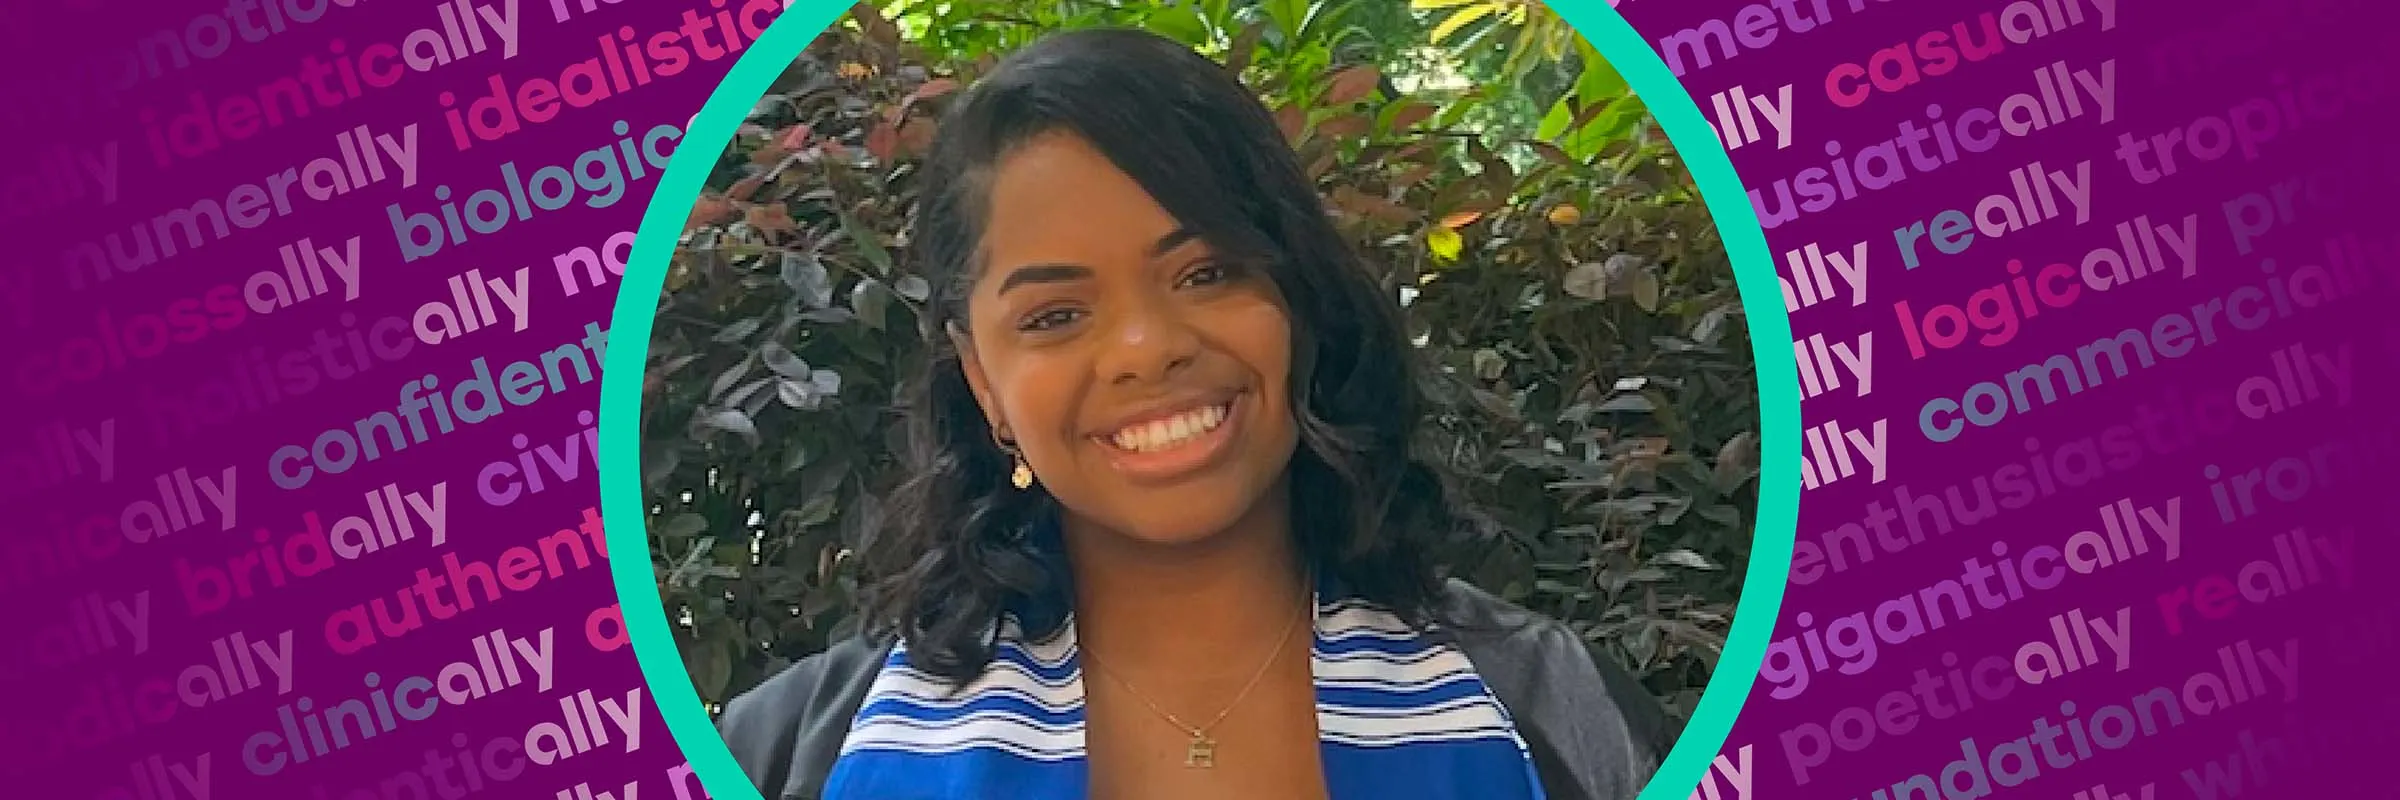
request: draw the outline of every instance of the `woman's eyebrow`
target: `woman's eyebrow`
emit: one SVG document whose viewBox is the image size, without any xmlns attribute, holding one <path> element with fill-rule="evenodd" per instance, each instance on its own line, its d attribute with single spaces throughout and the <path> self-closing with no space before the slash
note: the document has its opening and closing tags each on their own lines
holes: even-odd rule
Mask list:
<svg viewBox="0 0 2400 800">
<path fill-rule="evenodd" d="M 1188 226 L 1179 226 L 1178 228 L 1163 236 L 1154 243 L 1150 250 L 1150 257 L 1155 258 L 1161 257 L 1173 251 L 1179 247 L 1195 239 L 1199 238 L 1200 234 L 1197 230 Z"/>
<path fill-rule="evenodd" d="M 1042 283 L 1060 283 L 1091 279 L 1094 273 L 1091 268 L 1079 265 L 1058 263 L 1038 263 L 1017 267 L 1010 272 L 995 291 L 995 295 L 1004 295 L 1012 289 L 1020 285 Z"/>
<path fill-rule="evenodd" d="M 1091 279 L 1095 272 L 1088 266 L 1064 263 L 1036 263 L 1019 266 L 1011 270 L 995 291 L 995 295 L 1003 295 L 1020 285 L 1071 282 Z M 1197 230 L 1185 225 L 1159 238 L 1149 249 L 1149 257 L 1154 258 L 1162 257 L 1201 236 Z"/>
</svg>

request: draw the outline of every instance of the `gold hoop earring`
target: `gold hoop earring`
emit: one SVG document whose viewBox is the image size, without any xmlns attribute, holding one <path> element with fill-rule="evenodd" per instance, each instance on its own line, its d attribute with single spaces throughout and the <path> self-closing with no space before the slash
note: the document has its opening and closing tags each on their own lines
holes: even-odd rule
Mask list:
<svg viewBox="0 0 2400 800">
<path fill-rule="evenodd" d="M 1010 475 L 1010 483 L 1018 490 L 1026 490 L 1034 483 L 1034 476 L 1020 449 L 1014 443 L 994 435 L 995 442 L 1001 451 L 1009 457 L 1013 465 Z"/>
</svg>

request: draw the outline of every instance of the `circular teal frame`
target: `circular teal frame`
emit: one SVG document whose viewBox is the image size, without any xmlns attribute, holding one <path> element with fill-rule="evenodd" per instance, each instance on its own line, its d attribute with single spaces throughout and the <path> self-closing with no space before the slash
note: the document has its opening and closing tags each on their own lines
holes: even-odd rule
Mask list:
<svg viewBox="0 0 2400 800">
<path fill-rule="evenodd" d="M 1752 556 L 1728 642 L 1693 717 L 1639 800 L 1673 800 L 1689 797 L 1707 776 L 1755 682 L 1786 589 L 1799 498 L 1799 389 L 1788 318 L 1763 232 L 1728 156 L 1697 106 L 1659 57 L 1613 7 L 1597 2 L 1558 3 L 1552 7 L 1615 67 L 1652 113 L 1689 168 L 1727 248 L 1752 340 L 1759 375 L 1762 452 L 1761 489 Z M 612 314 L 609 334 L 617 343 L 604 360 L 597 430 L 635 430 L 653 318 L 673 245 L 715 162 L 754 103 L 804 47 L 852 6 L 848 0 L 795 0 L 741 56 L 692 121 L 645 211 Z M 641 484 L 639 437 L 601 435 L 598 457 L 602 515 L 620 610 L 644 679 L 673 739 L 710 795 L 721 800 L 761 800 L 704 711 L 672 636 L 649 559 L 629 556 L 649 553 Z"/>
</svg>

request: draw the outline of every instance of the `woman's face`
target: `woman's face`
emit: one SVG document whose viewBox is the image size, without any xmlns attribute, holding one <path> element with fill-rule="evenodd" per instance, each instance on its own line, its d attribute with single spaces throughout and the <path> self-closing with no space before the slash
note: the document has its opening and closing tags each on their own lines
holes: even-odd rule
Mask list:
<svg viewBox="0 0 2400 800">
<path fill-rule="evenodd" d="M 1075 517 L 1132 538 L 1165 545 L 1193 542 L 1229 528 L 1281 483 L 1297 439 L 1288 400 L 1292 328 L 1274 283 L 1261 267 L 1224 261 L 1082 137 L 1053 133 L 1028 141 L 999 162 L 993 181 L 978 274 L 969 302 L 969 338 L 958 343 L 969 382 L 994 429 L 1016 441 L 1040 484 Z"/>
</svg>

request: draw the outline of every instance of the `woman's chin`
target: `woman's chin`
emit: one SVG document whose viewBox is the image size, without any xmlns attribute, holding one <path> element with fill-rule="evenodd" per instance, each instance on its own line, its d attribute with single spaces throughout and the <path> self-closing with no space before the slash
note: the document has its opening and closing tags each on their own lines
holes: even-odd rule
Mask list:
<svg viewBox="0 0 2400 800">
<path fill-rule="evenodd" d="M 1185 547 L 1202 544 L 1228 533 L 1232 522 L 1231 518 L 1220 520 L 1195 515 L 1169 519 L 1140 520 L 1124 526 L 1120 535 L 1138 544 L 1157 547 Z"/>
<path fill-rule="evenodd" d="M 1233 470 L 1218 470 L 1169 488 L 1123 487 L 1101 502 L 1091 505 L 1104 509 L 1086 518 L 1128 544 L 1165 548 L 1209 547 L 1243 530 L 1282 530 L 1282 524 L 1254 524 L 1280 515 L 1283 502 L 1262 502 L 1281 499 L 1270 483 L 1263 487 L 1247 477 L 1252 474 Z"/>
<path fill-rule="evenodd" d="M 1240 513 L 1204 512 L 1192 510 L 1222 508 L 1221 504 L 1196 500 L 1161 500 L 1121 512 L 1118 525 L 1109 526 L 1121 537 L 1135 544 L 1157 547 L 1179 548 L 1205 544 L 1239 529 Z"/>
</svg>

